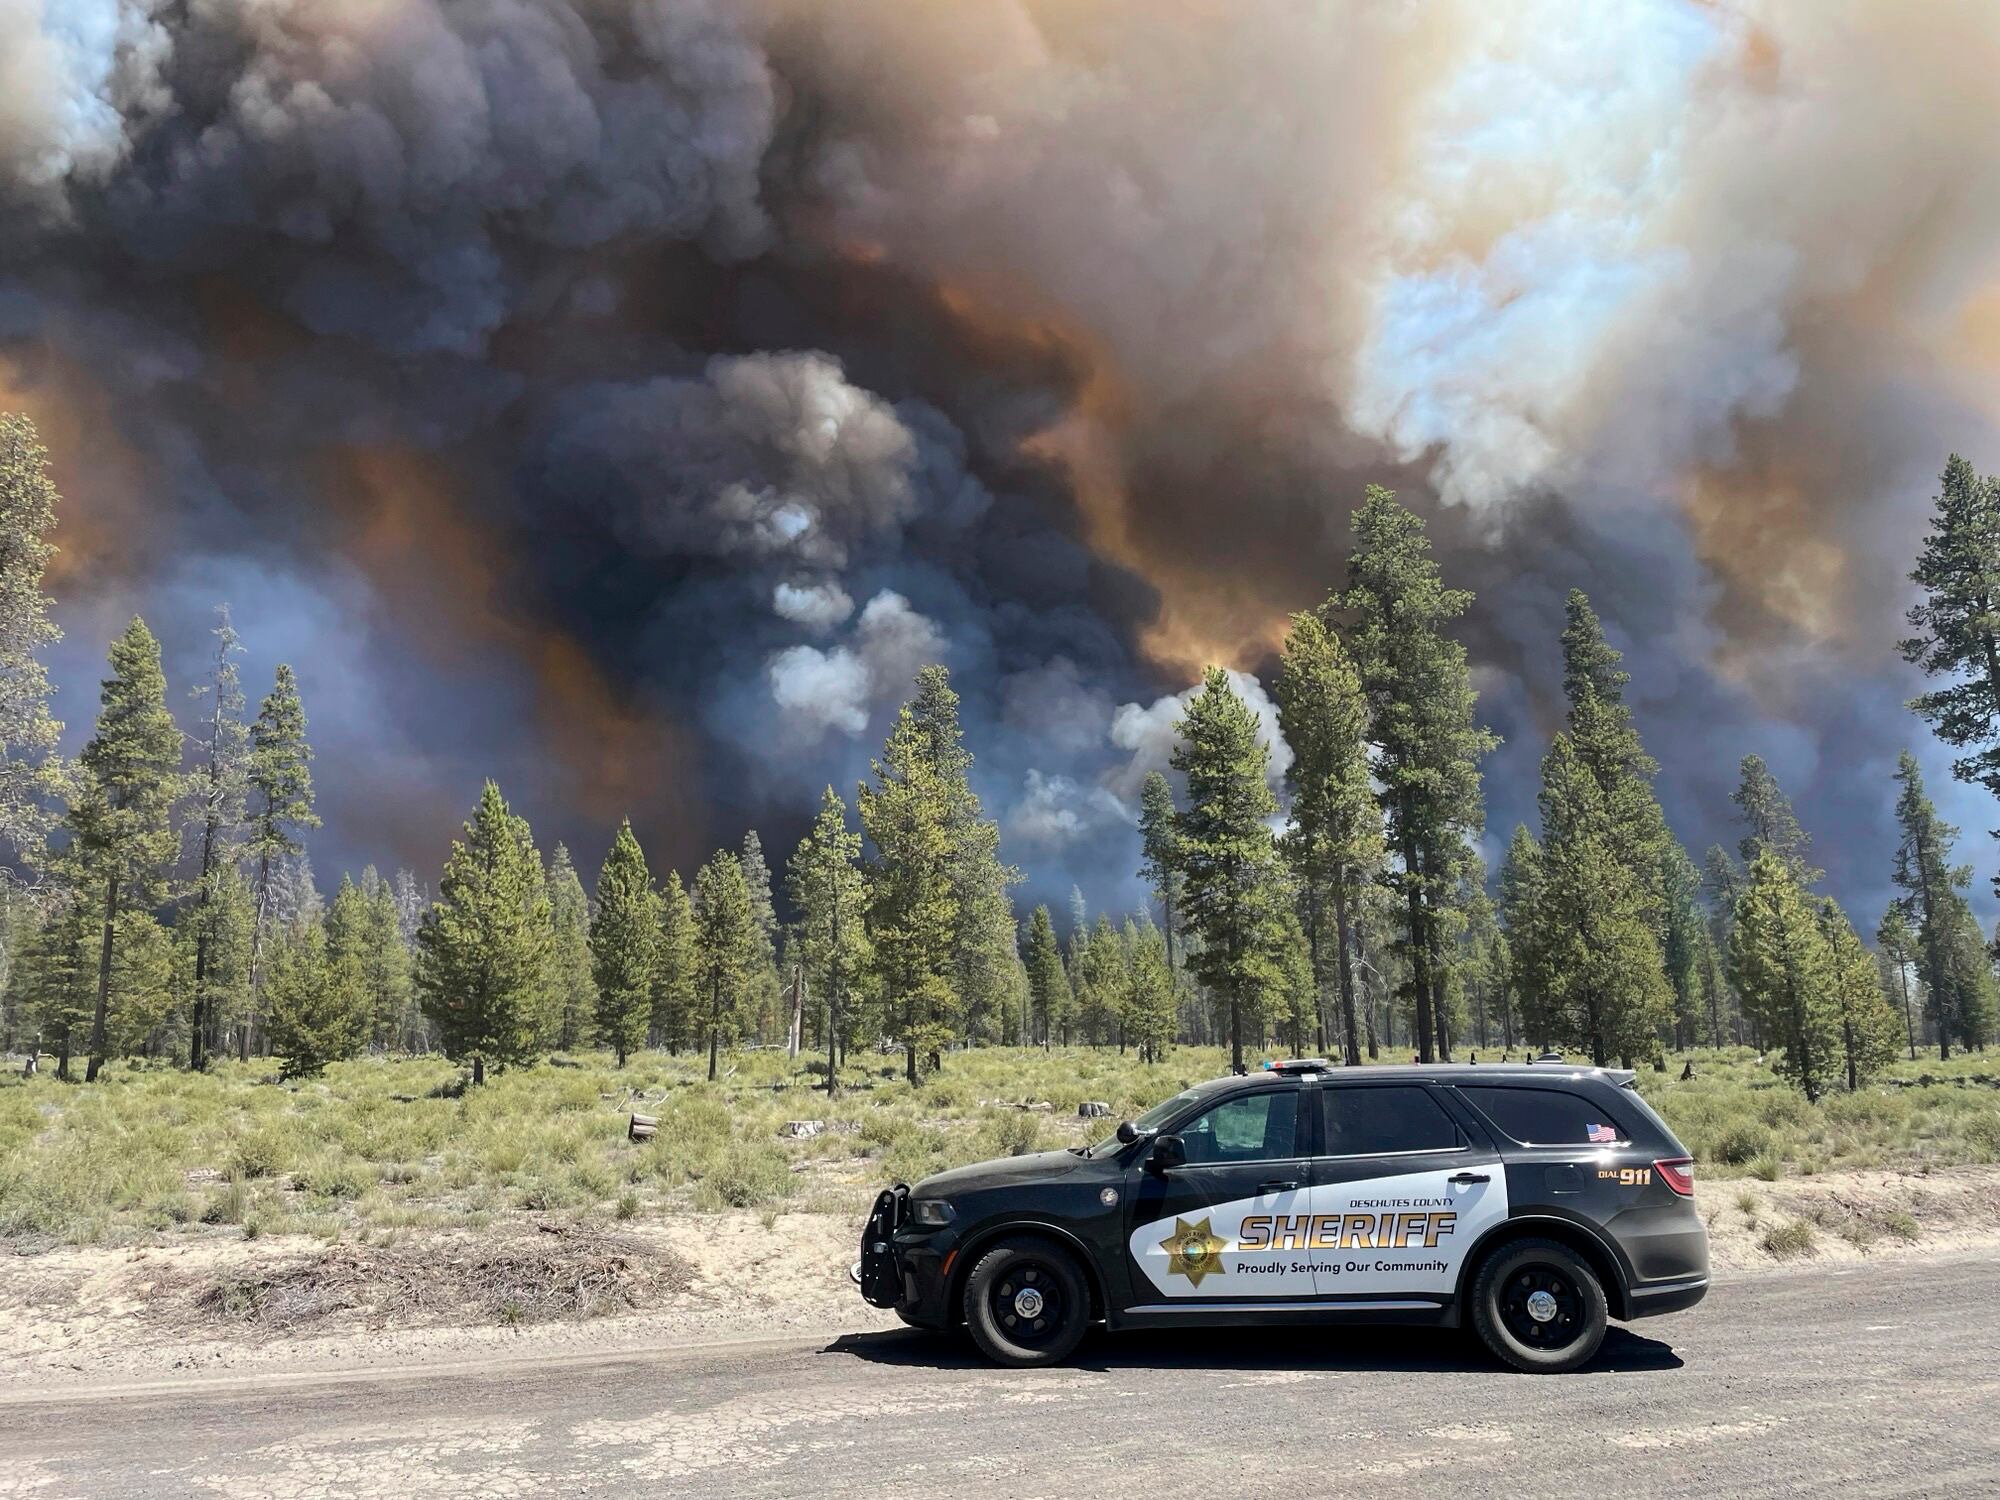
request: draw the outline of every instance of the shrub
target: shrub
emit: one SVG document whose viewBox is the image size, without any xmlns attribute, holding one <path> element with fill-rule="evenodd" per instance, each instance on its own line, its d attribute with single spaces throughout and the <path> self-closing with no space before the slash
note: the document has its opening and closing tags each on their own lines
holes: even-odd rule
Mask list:
<svg viewBox="0 0 2000 1500">
<path fill-rule="evenodd" d="M 1727 1122 L 1711 1142 L 1708 1153 L 1710 1160 L 1727 1165 L 1742 1165 L 1770 1152 L 1773 1142 L 1772 1131 L 1767 1125 L 1747 1117 L 1738 1117 Z"/>
<path fill-rule="evenodd" d="M 1813 1226 L 1808 1220 L 1802 1219 L 1769 1228 L 1762 1237 L 1761 1244 L 1766 1252 L 1777 1258 L 1787 1258 L 1811 1253 L 1815 1243 Z"/>
</svg>

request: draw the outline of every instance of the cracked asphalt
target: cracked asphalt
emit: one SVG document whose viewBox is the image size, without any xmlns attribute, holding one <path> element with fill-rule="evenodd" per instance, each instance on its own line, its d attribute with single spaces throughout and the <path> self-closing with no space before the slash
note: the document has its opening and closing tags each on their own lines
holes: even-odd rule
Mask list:
<svg viewBox="0 0 2000 1500">
<path fill-rule="evenodd" d="M 684 1497 L 1139 1497 L 1260 1495 L 1755 1496 L 1837 1491 L 1844 1496 L 2000 1494 L 2000 1323 L 1992 1315 L 2000 1252 L 1758 1274 L 1721 1285 L 1694 1311 L 1614 1330 L 1593 1368 L 1568 1377 L 1534 1377 L 1499 1371 L 1463 1335 L 1355 1329 L 1093 1336 L 1072 1368 L 1006 1373 L 984 1366 L 959 1339 L 898 1332 L 389 1372 L 202 1380 L 0 1400 L 0 1497 L 624 1496 L 665 1491 Z"/>
</svg>

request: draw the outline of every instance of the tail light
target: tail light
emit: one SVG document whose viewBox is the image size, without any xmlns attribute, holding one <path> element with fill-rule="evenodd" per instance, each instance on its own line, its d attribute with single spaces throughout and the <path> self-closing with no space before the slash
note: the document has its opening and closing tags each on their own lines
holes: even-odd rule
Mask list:
<svg viewBox="0 0 2000 1500">
<path fill-rule="evenodd" d="M 1692 1157 L 1680 1157 L 1656 1160 L 1653 1165 L 1661 1180 L 1675 1193 L 1684 1197 L 1691 1197 L 1694 1190 L 1694 1170 Z"/>
</svg>

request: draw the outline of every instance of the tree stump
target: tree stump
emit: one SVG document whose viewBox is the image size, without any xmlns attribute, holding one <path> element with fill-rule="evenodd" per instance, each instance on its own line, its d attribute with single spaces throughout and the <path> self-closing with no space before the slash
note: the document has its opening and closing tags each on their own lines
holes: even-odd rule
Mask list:
<svg viewBox="0 0 2000 1500">
<path fill-rule="evenodd" d="M 630 1115 L 628 1129 L 628 1138 L 635 1142 L 650 1140 L 655 1136 L 658 1125 L 657 1117 L 634 1112 Z"/>
</svg>

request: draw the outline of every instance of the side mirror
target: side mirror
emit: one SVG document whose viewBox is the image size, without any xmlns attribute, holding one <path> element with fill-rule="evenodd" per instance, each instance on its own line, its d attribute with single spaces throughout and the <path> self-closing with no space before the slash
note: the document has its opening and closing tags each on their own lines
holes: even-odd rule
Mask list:
<svg viewBox="0 0 2000 1500">
<path fill-rule="evenodd" d="M 1187 1160 L 1184 1141 L 1180 1136 L 1168 1134 L 1156 1137 L 1147 1165 L 1149 1170 L 1159 1173 L 1184 1166 Z"/>
<path fill-rule="evenodd" d="M 1119 1144 L 1130 1145 L 1138 1139 L 1138 1133 L 1130 1120 L 1120 1121 L 1115 1134 Z"/>
</svg>

